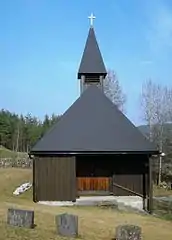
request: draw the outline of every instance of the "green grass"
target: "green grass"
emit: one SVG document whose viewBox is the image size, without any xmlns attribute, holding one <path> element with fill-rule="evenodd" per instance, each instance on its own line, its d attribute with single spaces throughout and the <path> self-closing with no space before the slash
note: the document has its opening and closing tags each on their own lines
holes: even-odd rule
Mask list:
<svg viewBox="0 0 172 240">
<path fill-rule="evenodd" d="M 27 153 L 18 152 L 12 151 L 2 146 L 0 146 L 0 158 L 13 158 L 20 157 L 18 158 L 22 157 L 20 158 L 25 157 L 27 156 Z"/>
<path fill-rule="evenodd" d="M 156 216 L 158 217 L 167 220 L 172 221 L 172 201 L 170 204 L 170 202 L 155 200 L 154 198 L 153 202 L 154 214 L 158 215 Z M 153 194 L 154 196 L 159 197 L 165 197 L 172 196 L 172 190 L 168 190 L 158 186 L 154 185 Z"/>
<path fill-rule="evenodd" d="M 154 213 L 159 217 L 161 218 L 165 218 L 164 219 L 172 221 L 172 203 L 171 201 L 167 201 L 154 199 L 153 202 Z"/>
<path fill-rule="evenodd" d="M 97 239 L 100 240 L 109 240 L 114 238 L 115 234 L 115 229 L 118 225 L 125 224 L 132 224 L 140 226 L 142 229 L 144 240 L 163 240 L 161 239 L 171 240 L 172 232 L 172 223 L 152 216 L 146 216 L 133 213 L 122 212 L 104 208 L 92 207 L 55 207 L 36 204 L 32 202 L 32 189 L 21 195 L 17 196 L 13 196 L 12 193 L 15 189 L 18 186 L 25 182 L 32 180 L 32 171 L 28 169 L 8 168 L 6 169 L 0 169 L 0 236 L 0 240 L 48 240 L 46 239 L 55 240 L 59 240 L 66 239 L 56 235 L 55 220 L 55 216 L 65 212 L 78 215 L 79 219 L 79 235 L 78 239 L 93 240 Z M 7 211 L 9 207 L 13 207 L 23 209 L 30 209 L 35 211 L 35 220 L 36 228 L 31 230 L 22 228 L 11 227 L 6 224 Z"/>
</svg>

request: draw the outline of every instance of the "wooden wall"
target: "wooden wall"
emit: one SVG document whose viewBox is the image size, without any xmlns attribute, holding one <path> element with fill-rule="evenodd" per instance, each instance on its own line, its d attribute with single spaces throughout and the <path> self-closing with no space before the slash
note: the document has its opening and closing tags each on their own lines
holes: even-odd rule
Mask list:
<svg viewBox="0 0 172 240">
<path fill-rule="evenodd" d="M 118 196 L 133 195 L 138 195 L 142 196 L 146 195 L 147 191 L 147 182 L 148 167 L 147 169 L 148 160 L 147 156 L 138 155 L 132 156 L 133 155 L 121 158 L 120 165 L 116 171 L 114 171 L 113 178 L 112 182 L 113 181 L 116 185 L 113 186 L 113 193 Z M 132 191 L 127 191 L 127 189 L 131 190 Z M 118 187 L 118 185 L 123 187 Z"/>
<path fill-rule="evenodd" d="M 77 178 L 77 182 L 78 190 L 79 192 L 84 191 L 90 192 L 95 191 L 100 192 L 104 191 L 105 192 L 109 192 L 110 186 L 110 178 L 106 177 L 79 177 Z"/>
<path fill-rule="evenodd" d="M 119 174 L 118 175 L 114 175 L 112 179 L 113 183 L 114 183 L 113 187 L 113 191 L 114 195 L 119 196 L 127 196 L 138 195 L 143 195 L 143 176 L 138 174 L 139 175 L 134 174 L 134 175 L 127 174 L 123 175 Z M 129 191 L 130 189 L 132 191 Z M 128 188 L 129 190 L 127 190 Z"/>
<path fill-rule="evenodd" d="M 43 156 L 35 157 L 33 167 L 33 199 L 35 202 L 40 201 L 75 201 L 79 190 L 82 191 L 82 189 L 89 190 L 88 187 L 92 192 L 96 187 L 96 191 L 102 190 L 108 192 L 109 187 L 109 193 L 112 193 L 117 196 L 139 195 L 144 196 L 148 195 L 149 188 L 148 179 L 148 156 L 134 156 L 130 155 L 120 156 L 111 156 L 105 155 L 103 156 L 81 156 L 73 157 L 67 156 L 63 157 L 57 156 L 51 156 L 47 157 Z M 91 172 L 95 172 L 92 176 Z M 104 185 L 105 182 L 109 184 Z M 86 180 L 85 178 L 91 178 Z M 89 183 L 89 186 L 85 183 Z"/>
<path fill-rule="evenodd" d="M 41 156 L 43 157 L 35 157 L 34 159 L 33 170 L 33 199 L 35 202 L 40 201 L 75 201 L 77 192 L 76 185 L 76 176 L 75 157 L 71 157 L 67 156 L 63 157 L 45 157 Z"/>
</svg>

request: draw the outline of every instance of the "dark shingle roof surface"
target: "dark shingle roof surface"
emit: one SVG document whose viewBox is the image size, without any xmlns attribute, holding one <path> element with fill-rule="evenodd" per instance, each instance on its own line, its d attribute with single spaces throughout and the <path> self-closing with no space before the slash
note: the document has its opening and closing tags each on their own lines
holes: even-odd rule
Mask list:
<svg viewBox="0 0 172 240">
<path fill-rule="evenodd" d="M 59 121 L 38 141 L 31 151 L 31 153 L 42 152 L 107 152 L 152 152 L 157 151 L 154 145 L 147 140 L 142 134 L 127 118 L 105 95 L 102 90 L 95 86 L 90 86 L 74 103 L 63 115 Z"/>
<path fill-rule="evenodd" d="M 93 28 L 90 28 L 86 43 L 85 47 L 81 61 L 78 73 L 78 78 L 80 78 L 82 74 L 99 74 L 106 75 L 106 70 L 101 53 L 96 39 L 95 33 Z"/>
</svg>

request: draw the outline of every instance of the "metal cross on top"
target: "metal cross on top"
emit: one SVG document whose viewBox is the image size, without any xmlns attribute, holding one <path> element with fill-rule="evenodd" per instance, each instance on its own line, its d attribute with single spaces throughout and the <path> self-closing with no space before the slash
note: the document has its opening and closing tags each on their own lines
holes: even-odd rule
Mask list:
<svg viewBox="0 0 172 240">
<path fill-rule="evenodd" d="M 92 28 L 93 26 L 93 20 L 96 18 L 93 14 L 92 12 L 91 14 L 88 18 L 90 19 L 90 24 Z"/>
</svg>

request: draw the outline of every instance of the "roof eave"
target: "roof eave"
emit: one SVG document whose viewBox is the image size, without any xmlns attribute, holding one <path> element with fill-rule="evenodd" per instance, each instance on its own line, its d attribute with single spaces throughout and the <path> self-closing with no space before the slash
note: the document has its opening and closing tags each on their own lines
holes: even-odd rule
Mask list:
<svg viewBox="0 0 172 240">
<path fill-rule="evenodd" d="M 78 77 L 77 75 L 78 79 L 81 79 L 81 76 L 83 75 L 92 76 L 93 75 L 98 76 L 96 75 L 103 76 L 105 78 L 107 74 L 106 70 L 105 72 L 100 72 L 102 73 L 98 72 L 93 72 L 91 73 L 90 71 L 90 73 L 79 71 L 78 73 Z"/>
<path fill-rule="evenodd" d="M 111 154 L 118 155 L 137 155 L 135 154 L 142 155 L 151 155 L 149 156 L 157 155 L 161 154 L 161 152 L 157 150 L 149 150 L 145 151 L 74 151 L 76 152 L 70 151 L 31 151 L 30 150 L 29 155 L 46 155 L 80 155 L 78 154 L 90 155 L 94 154 L 96 155 L 100 154 L 105 155 Z"/>
</svg>

